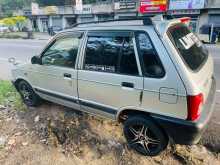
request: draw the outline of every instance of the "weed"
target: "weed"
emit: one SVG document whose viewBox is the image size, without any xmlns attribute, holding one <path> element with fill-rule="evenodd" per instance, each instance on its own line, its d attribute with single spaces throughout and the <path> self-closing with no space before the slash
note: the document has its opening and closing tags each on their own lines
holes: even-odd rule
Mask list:
<svg viewBox="0 0 220 165">
<path fill-rule="evenodd" d="M 25 105 L 23 103 L 21 98 L 19 94 L 14 87 L 9 81 L 1 80 L 0 81 L 0 104 L 7 106 L 11 106 L 17 110 L 21 111 L 25 111 L 26 109 Z"/>
</svg>

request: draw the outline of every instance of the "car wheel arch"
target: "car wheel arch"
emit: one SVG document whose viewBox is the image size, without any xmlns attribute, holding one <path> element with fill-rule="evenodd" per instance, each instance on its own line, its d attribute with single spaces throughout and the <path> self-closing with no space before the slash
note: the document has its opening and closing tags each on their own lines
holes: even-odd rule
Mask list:
<svg viewBox="0 0 220 165">
<path fill-rule="evenodd" d="M 30 83 L 25 79 L 21 78 L 17 78 L 14 82 L 14 85 L 16 89 L 18 89 L 18 85 L 21 81 L 25 81 L 27 83 L 32 87 Z"/>
<path fill-rule="evenodd" d="M 119 111 L 116 117 L 116 119 L 118 122 L 123 123 L 129 116 L 138 115 L 150 116 L 151 114 L 148 112 L 140 110 L 134 109 L 124 109 L 120 111 Z"/>
</svg>

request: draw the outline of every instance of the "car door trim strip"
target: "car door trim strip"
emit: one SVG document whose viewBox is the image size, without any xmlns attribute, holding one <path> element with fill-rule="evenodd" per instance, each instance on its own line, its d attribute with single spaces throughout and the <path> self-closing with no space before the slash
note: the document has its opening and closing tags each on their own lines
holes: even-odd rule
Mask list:
<svg viewBox="0 0 220 165">
<path fill-rule="evenodd" d="M 117 114 L 117 110 L 104 106 L 88 102 L 83 100 L 79 100 L 74 98 L 71 98 L 57 94 L 50 92 L 37 88 L 35 88 L 35 91 L 40 93 L 54 97 L 67 101 L 82 105 L 88 107 L 93 108 L 98 110 L 103 111 L 110 114 L 115 115 Z"/>
<path fill-rule="evenodd" d="M 78 100 L 75 98 L 71 98 L 57 94 L 50 92 L 37 88 L 35 88 L 36 92 L 37 92 L 47 95 L 58 98 L 64 100 L 69 101 L 74 103 L 78 103 Z"/>
<path fill-rule="evenodd" d="M 88 102 L 83 100 L 79 100 L 80 104 L 81 105 L 91 108 L 92 108 L 103 111 L 110 114 L 116 115 L 117 114 L 117 110 L 104 106 Z"/>
</svg>

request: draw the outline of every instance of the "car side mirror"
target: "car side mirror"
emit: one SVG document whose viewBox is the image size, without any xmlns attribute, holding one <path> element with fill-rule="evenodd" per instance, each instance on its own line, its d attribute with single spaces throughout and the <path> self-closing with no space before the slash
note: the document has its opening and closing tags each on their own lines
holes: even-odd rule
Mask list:
<svg viewBox="0 0 220 165">
<path fill-rule="evenodd" d="M 38 56 L 33 56 L 31 59 L 31 63 L 34 64 L 41 64 L 41 58 Z"/>
<path fill-rule="evenodd" d="M 16 63 L 16 59 L 14 57 L 10 57 L 8 60 L 9 63 L 15 64 Z"/>
</svg>

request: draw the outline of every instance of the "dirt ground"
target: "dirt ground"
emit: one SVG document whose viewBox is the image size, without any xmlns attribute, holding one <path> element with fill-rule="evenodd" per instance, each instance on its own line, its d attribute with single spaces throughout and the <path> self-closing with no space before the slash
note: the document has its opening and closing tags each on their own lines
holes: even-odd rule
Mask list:
<svg viewBox="0 0 220 165">
<path fill-rule="evenodd" d="M 188 146 L 170 145 L 167 150 L 157 157 L 145 157 L 138 154 L 127 147 L 122 131 L 122 125 L 112 121 L 87 115 L 61 106 L 50 103 L 46 103 L 38 108 L 29 108 L 25 111 L 17 111 L 9 107 L 4 107 L 0 106 L 0 164 L 3 165 L 86 165 L 142 165 L 161 164 L 168 165 L 189 164 L 220 165 L 220 154 L 217 152 L 211 152 L 202 145 Z M 208 142 L 204 141 L 207 146 Z"/>
</svg>

